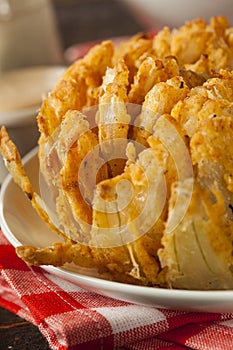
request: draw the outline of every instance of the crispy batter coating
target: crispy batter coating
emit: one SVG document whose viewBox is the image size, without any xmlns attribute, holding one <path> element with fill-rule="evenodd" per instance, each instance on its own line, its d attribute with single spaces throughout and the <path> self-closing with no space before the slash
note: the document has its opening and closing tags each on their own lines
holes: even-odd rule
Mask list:
<svg viewBox="0 0 233 350">
<path fill-rule="evenodd" d="M 142 111 L 134 123 L 138 126 L 135 130 L 134 138 L 139 142 L 146 145 L 148 137 L 152 134 L 153 127 L 160 116 L 170 113 L 172 109 L 176 104 L 178 102 L 184 100 L 184 99 L 189 91 L 188 87 L 184 81 L 182 76 L 176 76 L 164 82 L 161 82 L 154 85 L 153 87 L 148 93 L 142 106 Z"/>
<path fill-rule="evenodd" d="M 39 266 L 43 264 L 57 266 L 61 266 L 67 263 L 73 262 L 77 265 L 90 268 L 95 267 L 96 263 L 91 254 L 90 249 L 86 246 L 82 246 L 74 244 L 70 240 L 65 242 L 55 242 L 52 246 L 43 248 L 37 248 L 30 246 L 20 246 L 15 249 L 19 257 L 26 261 L 30 265 L 34 265 Z"/>
<path fill-rule="evenodd" d="M 47 213 L 43 208 L 43 205 L 41 199 L 38 195 L 34 190 L 27 175 L 26 174 L 22 164 L 21 158 L 19 153 L 16 147 L 9 137 L 5 127 L 3 125 L 0 131 L 0 151 L 4 159 L 7 168 L 9 172 L 12 176 L 14 180 L 28 198 L 39 215 L 48 225 L 51 229 L 55 231 L 60 237 L 66 238 L 62 232 L 61 232 L 54 226 Z"/>
<path fill-rule="evenodd" d="M 44 137 L 48 137 L 52 135 L 55 130 L 60 124 L 63 119 L 66 112 L 71 109 L 80 111 L 86 106 L 97 104 L 97 99 L 93 98 L 93 89 L 98 89 L 102 82 L 102 79 L 107 67 L 112 66 L 113 46 L 112 41 L 104 41 L 103 43 L 92 48 L 85 58 L 77 61 L 64 73 L 47 99 L 44 100 L 38 116 L 38 124 L 41 135 L 41 143 L 44 143 Z"/>
<path fill-rule="evenodd" d="M 175 29 L 164 28 L 153 38 L 141 33 L 134 36 L 115 49 L 112 41 L 106 41 L 92 48 L 85 57 L 73 63 L 62 76 L 54 88 L 43 102 L 37 118 L 40 133 L 39 148 L 40 169 L 54 200 L 55 212 L 50 210 L 32 187 L 23 167 L 17 148 L 10 139 L 4 126 L 0 130 L 0 151 L 11 174 L 45 222 L 65 240 L 43 248 L 23 246 L 17 248 L 17 255 L 30 265 L 50 264 L 56 266 L 73 263 L 79 266 L 98 269 L 99 273 L 112 280 L 142 285 L 190 289 L 233 289 L 233 157 L 233 31 L 225 17 L 219 16 L 211 19 L 209 23 L 199 18 L 186 23 L 182 27 Z M 134 110 L 131 104 L 138 104 Z"/>
<path fill-rule="evenodd" d="M 154 85 L 160 82 L 164 82 L 171 77 L 179 75 L 179 67 L 176 58 L 172 56 L 168 56 L 163 59 L 165 60 L 158 60 L 155 56 L 151 55 L 147 56 L 143 55 L 142 58 L 142 62 L 139 67 L 137 72 L 135 75 L 133 84 L 131 84 L 131 88 L 129 92 L 129 102 L 134 103 L 141 104 L 144 100 L 145 97 Z"/>
<path fill-rule="evenodd" d="M 140 33 L 134 36 L 118 46 L 114 53 L 113 61 L 114 65 L 119 61 L 123 59 L 129 70 L 129 83 L 132 83 L 135 75 L 138 69 L 138 62 L 140 62 L 140 59 L 142 55 L 151 51 L 152 47 L 152 41 L 150 37 L 146 34 Z"/>
<path fill-rule="evenodd" d="M 193 71 L 200 70 L 200 65 L 202 72 L 209 73 L 220 70 L 221 68 L 232 69 L 233 67 L 233 48 L 231 43 L 232 41 L 232 29 L 227 21 L 222 15 L 218 17 L 212 18 L 209 24 L 200 18 L 187 23 L 178 29 L 171 30 L 166 27 L 155 36 L 153 43 L 153 50 L 158 58 L 162 58 L 168 55 L 173 55 L 177 57 L 180 66 Z"/>
</svg>

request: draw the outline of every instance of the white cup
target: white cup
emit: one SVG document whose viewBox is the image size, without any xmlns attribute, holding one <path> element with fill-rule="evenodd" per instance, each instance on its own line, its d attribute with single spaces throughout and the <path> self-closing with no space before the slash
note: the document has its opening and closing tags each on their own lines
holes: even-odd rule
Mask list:
<svg viewBox="0 0 233 350">
<path fill-rule="evenodd" d="M 53 9 L 50 0 L 0 0 L 0 72 L 16 68 L 37 65 L 60 64 L 63 62 L 63 58 L 60 40 Z"/>
<path fill-rule="evenodd" d="M 212 17 L 220 15 L 225 15 L 231 25 L 233 25 L 233 21 L 232 0 L 162 0 L 119 0 L 127 4 L 143 26 L 152 28 L 159 29 L 165 26 L 174 27 L 180 27 L 187 21 L 200 17 L 207 21 Z"/>
</svg>

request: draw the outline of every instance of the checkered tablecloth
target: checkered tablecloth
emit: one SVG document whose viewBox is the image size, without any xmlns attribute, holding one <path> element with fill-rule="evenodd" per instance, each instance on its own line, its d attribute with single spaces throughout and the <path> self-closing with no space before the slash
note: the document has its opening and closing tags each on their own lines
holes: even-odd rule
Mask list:
<svg viewBox="0 0 233 350">
<path fill-rule="evenodd" d="M 194 313 L 182 311 L 177 311 L 146 307 L 112 299 L 83 289 L 71 283 L 57 277 L 39 268 L 30 268 L 16 256 L 15 251 L 0 231 L 0 305 L 6 308 L 36 325 L 48 340 L 51 349 L 62 350 L 91 349 L 95 350 L 102 349 L 133 349 L 137 350 L 156 349 L 178 349 L 225 350 L 233 349 L 233 314 L 199 313 Z"/>
</svg>

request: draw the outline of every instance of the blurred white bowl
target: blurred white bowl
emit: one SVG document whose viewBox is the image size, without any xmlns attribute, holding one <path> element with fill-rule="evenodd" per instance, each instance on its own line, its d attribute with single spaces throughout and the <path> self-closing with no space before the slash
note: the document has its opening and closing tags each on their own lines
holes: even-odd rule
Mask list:
<svg viewBox="0 0 233 350">
<path fill-rule="evenodd" d="M 225 15 L 232 26 L 233 22 L 232 0 L 194 0 L 190 1 L 186 0 L 120 0 L 130 6 L 130 8 L 135 14 L 138 19 L 144 26 L 152 28 L 158 29 L 164 26 L 168 26 L 172 28 L 181 26 L 187 21 L 200 17 L 208 21 L 212 16 Z"/>
<path fill-rule="evenodd" d="M 6 72 L 0 75 L 0 126 L 5 125 L 10 136 L 17 146 L 22 156 L 34 147 L 37 143 L 39 134 L 36 121 L 36 117 L 43 98 L 53 87 L 66 68 L 62 66 L 35 66 L 37 67 L 24 68 Z M 0 154 L 0 184 L 2 183 L 7 173 L 4 163 Z"/>
</svg>

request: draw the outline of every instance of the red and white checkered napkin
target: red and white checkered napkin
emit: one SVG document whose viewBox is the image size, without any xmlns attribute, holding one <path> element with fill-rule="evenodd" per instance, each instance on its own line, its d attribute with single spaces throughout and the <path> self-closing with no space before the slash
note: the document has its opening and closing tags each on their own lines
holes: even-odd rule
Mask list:
<svg viewBox="0 0 233 350">
<path fill-rule="evenodd" d="M 29 268 L 17 257 L 13 248 L 0 232 L 0 304 L 22 317 L 37 325 L 49 342 L 51 349 L 62 350 L 86 349 L 90 350 L 105 349 L 161 349 L 203 349 L 208 350 L 212 349 L 226 350 L 233 349 L 233 314 L 192 313 L 144 307 L 108 298 L 82 289 L 71 283 L 65 281 L 38 268 Z"/>
</svg>

